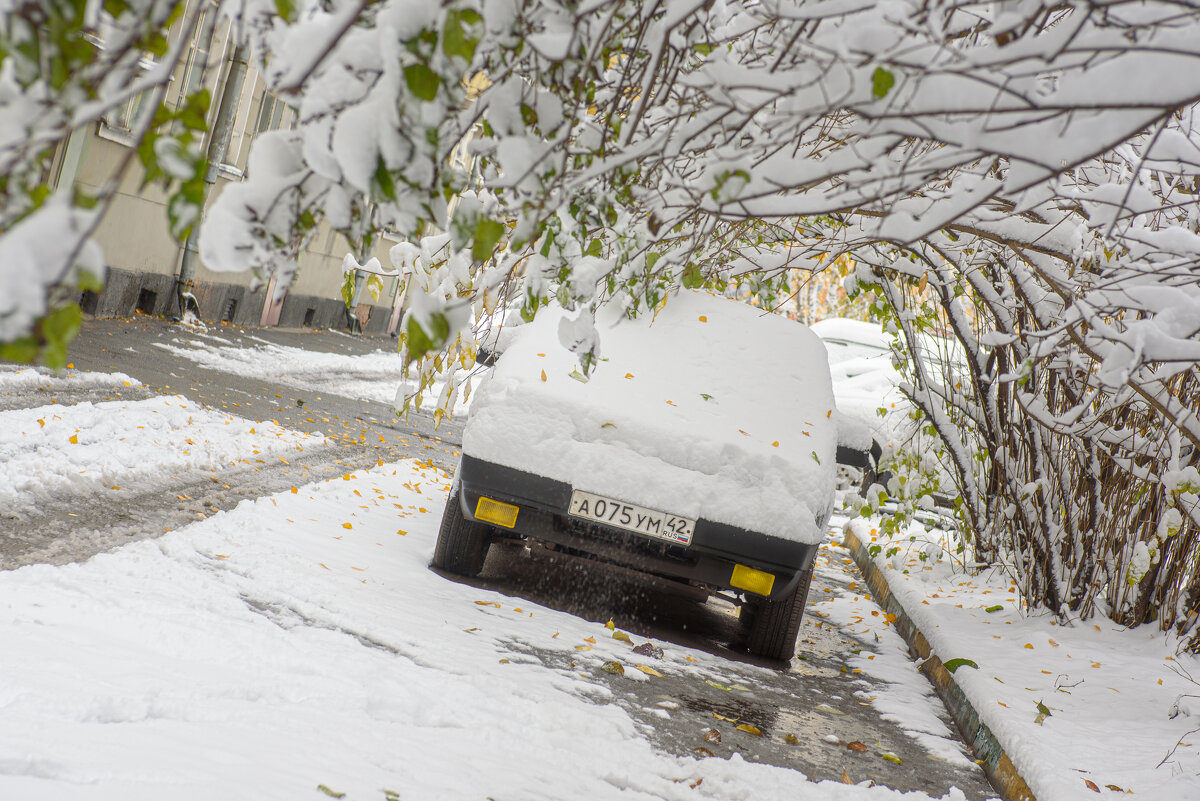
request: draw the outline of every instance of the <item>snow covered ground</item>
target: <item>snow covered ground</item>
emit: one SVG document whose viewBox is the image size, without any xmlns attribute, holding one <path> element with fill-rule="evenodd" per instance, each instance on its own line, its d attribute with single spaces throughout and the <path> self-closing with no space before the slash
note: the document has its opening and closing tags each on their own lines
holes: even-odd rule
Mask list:
<svg viewBox="0 0 1200 801">
<path fill-rule="evenodd" d="M 901 793 L 881 787 L 809 781 L 800 772 L 742 760 L 679 758 L 655 749 L 642 724 L 615 700 L 606 660 L 624 662 L 623 681 L 662 682 L 653 672 L 722 683 L 728 663 L 716 655 L 672 644 L 660 660 L 637 657 L 602 626 L 556 610 L 444 579 L 427 568 L 449 479 L 427 462 L 407 460 L 295 488 L 75 565 L 32 565 L 0 575 L 0 798 L 96 800 L 251 798 L 329 798 L 323 787 L 348 799 L 547 798 L 900 799 Z M 970 577 L 898 557 L 888 577 L 940 655 L 971 658 L 980 668 L 959 668 L 956 676 L 1042 801 L 1066 801 L 1131 790 L 1143 798 L 1200 798 L 1199 705 L 1184 697 L 1175 721 L 1167 716 L 1175 698 L 1200 689 L 1184 677 L 1200 675 L 1198 660 L 1174 654 L 1174 642 L 1151 630 L 1122 631 L 1100 620 L 1064 627 L 1022 614 L 1008 585 L 996 576 Z M 215 472 L 228 464 L 287 458 L 298 449 L 323 446 L 323 439 L 207 410 L 178 397 L 0 411 L 0 504 L 26 509 L 51 494 L 77 494 L 81 500 L 119 488 L 151 486 L 160 473 Z M 864 678 L 854 702 L 874 705 L 947 763 L 967 761 L 930 706 L 930 690 L 904 655 L 905 646 L 860 587 L 811 599 L 810 615 L 871 646 L 848 666 Z M 128 377 L 78 373 L 60 377 L 4 371 L 0 382 L 63 387 L 125 382 Z M 817 567 L 838 572 L 849 558 L 827 544 Z M 655 707 L 658 719 L 682 713 Z M 1037 723 L 1039 701 L 1051 712 Z"/>
<path fill-rule="evenodd" d="M 810 781 L 797 771 L 732 759 L 677 758 L 656 750 L 635 718 L 615 702 L 604 663 L 615 658 L 629 666 L 620 681 L 652 682 L 673 674 L 726 683 L 722 658 L 674 645 L 660 658 L 636 656 L 601 625 L 553 610 L 447 580 L 427 569 L 449 480 L 429 463 L 409 459 L 254 500 L 161 537 L 65 566 L 36 565 L 0 573 L 0 795 L 3 799 L 318 799 L 344 792 L 347 799 L 544 798 L 690 799 L 695 798 L 900 799 L 901 793 L 881 787 Z M 155 471 L 208 470 L 224 460 L 273 458 L 314 441 L 167 397 L 136 403 L 102 403 L 0 412 L 0 430 L 15 443 L 0 464 L 35 471 L 37 483 L 8 488 L 8 503 L 24 503 L 40 491 L 87 492 L 152 481 Z M 80 471 L 97 477 L 81 489 L 75 482 Z M 655 717 L 671 717 L 671 709 L 654 708 Z"/>
<path fill-rule="evenodd" d="M 158 396 L 139 401 L 114 401 L 68 405 L 56 404 L 0 412 L 0 509 L 12 517 L 27 514 L 52 499 L 76 495 L 82 503 L 99 494 L 119 492 L 133 483 L 144 489 L 194 475 L 218 471 L 231 465 L 286 461 L 289 455 L 326 446 L 325 436 L 291 431 L 270 422 L 256 422 L 213 411 L 180 396 Z M 129 377 L 117 373 L 107 379 L 100 373 L 71 373 L 58 377 L 30 369 L 0 372 L 0 391 L 40 387 L 52 390 L 134 384 Z"/>
<path fill-rule="evenodd" d="M 1101 617 L 1064 626 L 1045 613 L 1027 614 L 1021 607 L 1015 588 L 998 570 L 970 576 L 954 569 L 951 560 L 928 560 L 937 549 L 926 544 L 936 541 L 917 524 L 909 533 L 917 537 L 918 548 L 875 557 L 892 590 L 942 661 L 965 657 L 979 667 L 960 666 L 953 675 L 987 725 L 997 737 L 1039 801 L 1075 801 L 1134 793 L 1136 797 L 1180 801 L 1200 797 L 1200 658 L 1177 653 L 1178 640 L 1149 626 L 1127 630 Z M 849 630 L 863 635 L 886 629 L 889 621 L 862 609 L 860 597 L 846 596 L 835 605 L 830 616 Z M 877 521 L 857 520 L 851 524 L 864 544 L 878 539 Z"/>
<path fill-rule="evenodd" d="M 400 405 L 406 395 L 415 391 L 415 383 L 402 377 L 402 362 L 394 349 L 382 349 L 366 354 L 323 353 L 275 343 L 256 337 L 248 338 L 259 343 L 254 348 L 239 347 L 214 334 L 195 332 L 188 336 L 176 337 L 175 344 L 155 343 L 157 347 L 209 369 L 251 378 L 261 377 L 266 380 L 319 394 L 324 393 L 350 398 Z M 441 385 L 435 385 L 429 396 L 436 399 L 441 391 Z M 465 414 L 465 403 L 457 412 Z"/>
</svg>

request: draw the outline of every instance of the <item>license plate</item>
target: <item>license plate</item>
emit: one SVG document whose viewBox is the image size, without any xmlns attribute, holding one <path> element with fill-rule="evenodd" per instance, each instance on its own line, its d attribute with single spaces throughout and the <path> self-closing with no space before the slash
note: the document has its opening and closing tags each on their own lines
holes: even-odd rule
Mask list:
<svg viewBox="0 0 1200 801">
<path fill-rule="evenodd" d="M 696 520 L 674 515 L 582 491 L 575 490 L 572 494 L 569 510 L 570 515 L 656 538 L 686 545 L 691 543 Z"/>
</svg>

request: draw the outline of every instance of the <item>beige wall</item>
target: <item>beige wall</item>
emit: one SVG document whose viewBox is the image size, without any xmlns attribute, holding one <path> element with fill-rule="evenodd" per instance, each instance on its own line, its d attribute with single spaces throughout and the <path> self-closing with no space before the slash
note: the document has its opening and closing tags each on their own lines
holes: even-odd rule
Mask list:
<svg viewBox="0 0 1200 801">
<path fill-rule="evenodd" d="M 182 247 L 170 237 L 166 209 L 167 196 L 157 184 L 140 188 L 143 172 L 135 156 L 131 160 L 110 207 L 96 234 L 109 266 L 133 272 L 171 276 L 178 273 Z M 299 273 L 290 293 L 335 299 L 340 298 L 343 258 L 350 249 L 345 239 L 323 224 L 299 259 Z M 100 190 L 132 154 L 120 131 L 101 125 L 91 127 L 82 144 L 75 184 L 92 195 Z M 222 173 L 208 202 L 218 196 L 222 187 L 245 170 L 266 88 L 261 76 L 251 64 L 247 71 L 225 161 L 235 174 L 234 178 Z M 229 64 L 230 46 L 227 20 L 217 24 L 204 82 L 214 97 L 208 124 L 212 128 Z M 196 281 L 248 286 L 253 279 L 249 272 L 214 272 L 199 264 Z M 181 63 L 168 90 L 165 103 L 174 108 L 184 91 L 184 67 Z M 384 267 L 391 268 L 388 251 L 392 243 L 384 241 L 374 250 Z M 378 305 L 389 306 L 396 281 L 384 278 L 384 292 Z M 283 111 L 279 127 L 287 128 L 294 124 L 294 113 L 289 107 Z M 186 12 L 199 0 L 188 0 Z"/>
</svg>

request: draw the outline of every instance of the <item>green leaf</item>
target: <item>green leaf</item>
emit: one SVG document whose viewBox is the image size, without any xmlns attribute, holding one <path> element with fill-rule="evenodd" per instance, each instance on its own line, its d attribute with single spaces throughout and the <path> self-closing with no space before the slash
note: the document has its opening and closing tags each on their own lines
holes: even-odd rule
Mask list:
<svg viewBox="0 0 1200 801">
<path fill-rule="evenodd" d="M 346 793 L 334 791 L 323 784 L 318 784 L 317 789 L 330 797 L 340 799 L 345 797 Z"/>
<path fill-rule="evenodd" d="M 438 76 L 426 64 L 415 64 L 404 68 L 404 74 L 406 85 L 412 94 L 422 100 L 433 101 L 436 97 L 440 84 Z"/>
<path fill-rule="evenodd" d="M 177 112 L 177 118 L 185 128 L 195 131 L 207 131 L 207 125 L 206 116 L 211 104 L 211 95 L 206 88 L 187 98 L 186 104 Z"/>
<path fill-rule="evenodd" d="M 70 303 L 49 313 L 41 320 L 40 327 L 44 342 L 43 358 L 47 366 L 59 370 L 66 365 L 67 345 L 77 334 L 82 321 L 82 312 L 77 303 Z"/>
<path fill-rule="evenodd" d="M 985 612 L 992 613 L 1002 611 L 1003 606 L 998 604 L 985 609 Z"/>
<path fill-rule="evenodd" d="M 420 325 L 415 315 L 410 316 L 407 325 L 407 342 L 408 348 L 407 361 L 411 362 L 420 358 L 430 351 L 440 348 L 445 342 L 449 333 L 449 324 L 445 316 L 440 313 L 433 313 L 429 320 L 430 330 L 428 331 Z"/>
<path fill-rule="evenodd" d="M 686 288 L 692 289 L 702 287 L 704 283 L 704 279 L 699 267 L 694 264 L 687 266 L 682 277 L 682 285 Z"/>
<path fill-rule="evenodd" d="M 522 103 L 520 107 L 522 118 L 525 124 L 531 127 L 536 125 L 538 120 L 538 116 L 535 110 L 530 106 L 524 103 Z"/>
<path fill-rule="evenodd" d="M 103 290 L 104 286 L 103 282 L 99 277 L 87 270 L 79 269 L 77 279 L 77 288 L 82 292 L 93 292 L 97 293 Z"/>
<path fill-rule="evenodd" d="M 379 158 L 377 168 L 374 176 L 374 180 L 379 189 L 381 195 L 389 201 L 395 202 L 397 198 L 394 180 L 383 159 Z"/>
<path fill-rule="evenodd" d="M 502 223 L 484 218 L 480 220 L 477 225 L 474 236 L 474 243 L 472 249 L 472 256 L 476 261 L 483 262 L 490 258 L 496 245 L 504 234 L 505 228 Z"/>
<path fill-rule="evenodd" d="M 713 45 L 706 43 L 698 43 L 693 46 L 693 50 L 703 56 L 706 56 L 713 51 Z"/>
<path fill-rule="evenodd" d="M 889 92 L 895 84 L 895 78 L 893 74 L 882 67 L 877 67 L 872 76 L 872 91 L 875 98 L 880 99 L 884 98 Z"/>
<path fill-rule="evenodd" d="M 31 336 L 13 341 L 0 344 L 0 360 L 12 362 L 29 364 L 36 360 L 39 348 L 37 340 Z"/>
<path fill-rule="evenodd" d="M 1051 716 L 1051 711 L 1042 701 L 1038 701 L 1036 704 L 1037 709 L 1040 714 L 1047 716 Z"/>
<path fill-rule="evenodd" d="M 162 33 L 158 32 L 154 32 L 146 41 L 144 49 L 159 58 L 164 57 L 169 49 L 168 41 Z"/>
<path fill-rule="evenodd" d="M 356 271 L 351 270 L 345 274 L 341 290 L 341 294 L 347 309 L 351 309 L 356 289 L 356 281 L 355 279 Z"/>
<path fill-rule="evenodd" d="M 469 63 L 472 59 L 479 40 L 470 38 L 463 29 L 466 13 L 452 10 L 447 16 L 442 43 L 444 52 L 451 57 L 458 56 Z M 473 12 L 468 12 L 477 17 L 479 16 Z"/>
<path fill-rule="evenodd" d="M 975 669 L 979 669 L 977 663 L 969 659 L 963 658 L 955 658 L 943 663 L 943 667 L 950 672 L 953 673 L 959 668 L 965 666 Z"/>
<path fill-rule="evenodd" d="M 367 278 L 366 287 L 373 300 L 378 302 L 382 293 L 383 285 L 381 278 L 377 275 L 372 274 Z"/>
<path fill-rule="evenodd" d="M 294 0 L 275 0 L 275 8 L 280 17 L 290 23 L 296 21 L 296 5 Z"/>
<path fill-rule="evenodd" d="M 584 255 L 591 256 L 598 258 L 602 258 L 602 244 L 599 238 L 593 238 L 589 243 Z"/>
</svg>

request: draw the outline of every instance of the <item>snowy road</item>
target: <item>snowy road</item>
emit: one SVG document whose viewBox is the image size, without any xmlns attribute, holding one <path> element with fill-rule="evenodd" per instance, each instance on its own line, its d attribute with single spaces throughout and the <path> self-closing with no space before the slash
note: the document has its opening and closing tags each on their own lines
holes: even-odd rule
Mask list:
<svg viewBox="0 0 1200 801">
<path fill-rule="evenodd" d="M 495 550 L 479 582 L 454 581 L 427 568 L 448 484 L 453 444 L 365 421 L 378 406 L 291 388 L 305 398 L 302 423 L 269 383 L 235 401 L 248 379 L 180 369 L 161 359 L 134 359 L 143 379 L 76 373 L 64 379 L 0 373 L 0 443 L 6 517 L 0 530 L 11 547 L 125 514 L 123 533 L 54 552 L 52 541 L 24 551 L 23 562 L 50 560 L 0 574 L 0 799 L 324 799 L 480 799 L 645 798 L 863 799 L 986 798 L 994 794 L 945 724 L 944 713 L 881 611 L 865 596 L 837 546 L 823 548 L 797 657 L 789 667 L 757 662 L 739 651 L 737 623 L 726 607 L 686 601 L 635 585 L 563 571 L 515 550 Z M 186 377 L 187 398 L 165 384 L 171 374 Z M 96 370 L 103 366 L 83 349 L 74 357 Z"/>
</svg>

